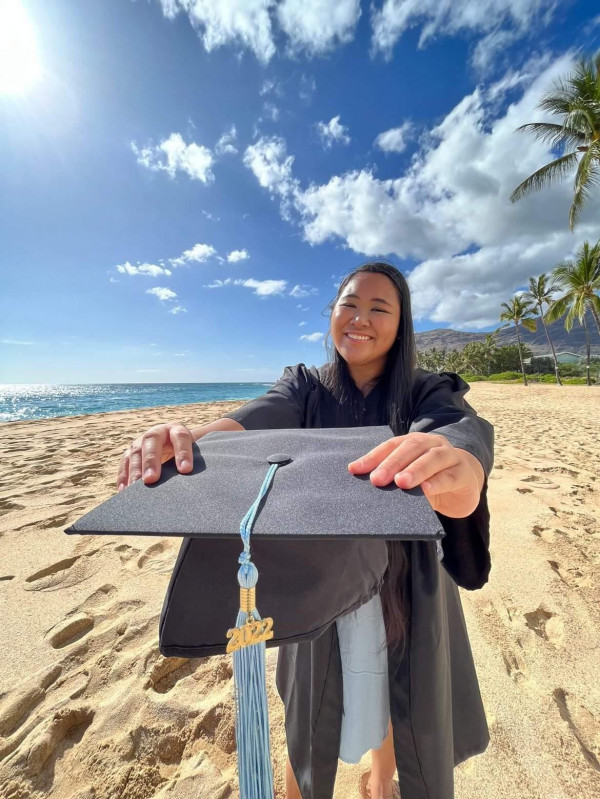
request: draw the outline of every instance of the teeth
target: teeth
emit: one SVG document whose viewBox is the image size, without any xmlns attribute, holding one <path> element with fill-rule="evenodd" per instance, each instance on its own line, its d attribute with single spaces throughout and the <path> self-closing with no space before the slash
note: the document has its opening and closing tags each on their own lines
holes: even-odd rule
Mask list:
<svg viewBox="0 0 600 799">
<path fill-rule="evenodd" d="M 369 340 L 370 338 L 371 337 L 367 337 L 350 334 L 347 334 L 348 337 L 352 339 L 363 341 Z"/>
</svg>

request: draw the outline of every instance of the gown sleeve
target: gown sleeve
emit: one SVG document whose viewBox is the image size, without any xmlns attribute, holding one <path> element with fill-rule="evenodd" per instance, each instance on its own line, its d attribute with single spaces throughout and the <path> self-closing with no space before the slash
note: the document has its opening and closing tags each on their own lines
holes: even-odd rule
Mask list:
<svg viewBox="0 0 600 799">
<path fill-rule="evenodd" d="M 225 418 L 229 418 L 235 420 L 247 430 L 258 430 L 292 428 L 296 429 L 305 427 L 307 400 L 312 387 L 307 369 L 303 363 L 293 366 L 286 366 L 282 375 L 272 387 L 263 395 L 249 401 L 235 411 L 225 414 Z"/>
<path fill-rule="evenodd" d="M 460 519 L 452 518 L 436 512 L 446 533 L 441 542 L 443 557 L 442 564 L 458 586 L 471 590 L 479 589 L 488 581 L 491 564 L 489 548 L 490 540 L 489 522 L 490 518 L 487 500 L 488 478 L 493 465 L 494 428 L 488 421 L 479 416 L 464 398 L 470 387 L 460 376 L 452 372 L 430 373 L 421 370 L 414 389 L 413 412 L 409 432 L 432 432 L 445 436 L 454 446 L 467 450 L 481 462 L 484 472 L 484 481 L 478 506 L 469 516 Z"/>
</svg>

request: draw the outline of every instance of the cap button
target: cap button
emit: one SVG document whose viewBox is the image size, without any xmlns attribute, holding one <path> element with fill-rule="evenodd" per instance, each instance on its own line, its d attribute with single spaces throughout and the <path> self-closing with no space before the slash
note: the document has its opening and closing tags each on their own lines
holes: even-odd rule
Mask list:
<svg viewBox="0 0 600 799">
<path fill-rule="evenodd" d="M 277 453 L 279 454 L 273 454 L 268 457 L 267 460 L 270 464 L 277 464 L 282 465 L 291 461 L 291 457 L 286 454 Z"/>
</svg>

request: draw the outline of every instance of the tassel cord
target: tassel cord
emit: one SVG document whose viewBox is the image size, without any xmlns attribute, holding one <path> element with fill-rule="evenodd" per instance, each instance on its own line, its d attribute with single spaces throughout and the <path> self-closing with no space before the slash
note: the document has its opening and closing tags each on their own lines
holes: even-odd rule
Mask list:
<svg viewBox="0 0 600 799">
<path fill-rule="evenodd" d="M 234 687 L 236 711 L 236 738 L 238 750 L 238 767 L 240 799 L 273 799 L 274 793 L 269 731 L 268 705 L 266 687 L 265 640 L 239 648 L 233 652 Z M 245 548 L 239 557 L 238 583 L 242 589 L 255 588 L 258 578 L 258 570 L 250 559 L 250 533 L 261 503 L 270 488 L 278 464 L 272 464 L 266 476 L 256 499 L 241 522 L 240 533 Z M 241 630 L 250 618 L 261 621 L 258 611 L 255 607 L 249 610 L 240 609 L 235 626 Z"/>
</svg>

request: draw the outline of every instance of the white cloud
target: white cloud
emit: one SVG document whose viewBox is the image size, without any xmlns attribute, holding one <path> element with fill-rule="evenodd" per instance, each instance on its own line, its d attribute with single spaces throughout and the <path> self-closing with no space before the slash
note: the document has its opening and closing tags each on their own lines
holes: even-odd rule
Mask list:
<svg viewBox="0 0 600 799">
<path fill-rule="evenodd" d="M 234 250 L 230 252 L 227 256 L 227 262 L 234 263 L 249 259 L 249 254 L 245 248 L 241 250 Z"/>
<path fill-rule="evenodd" d="M 215 279 L 211 284 L 205 285 L 202 287 L 211 289 L 216 288 L 220 288 L 229 285 L 233 285 L 233 280 L 230 278 L 223 280 Z"/>
<path fill-rule="evenodd" d="M 268 102 L 263 103 L 263 114 L 272 121 L 276 122 L 279 118 L 280 114 L 278 107 L 274 103 Z"/>
<path fill-rule="evenodd" d="M 277 8 L 277 16 L 280 26 L 290 39 L 289 48 L 293 54 L 304 49 L 309 55 L 323 54 L 352 40 L 358 20 L 361 14 L 360 0 L 304 0 L 284 0 Z"/>
<path fill-rule="evenodd" d="M 300 78 L 299 97 L 304 103 L 310 103 L 316 90 L 316 81 L 314 76 L 309 76 L 303 73 Z"/>
<path fill-rule="evenodd" d="M 306 326 L 307 324 L 307 322 L 305 321 L 301 321 L 303 322 L 300 322 L 298 326 Z"/>
<path fill-rule="evenodd" d="M 254 293 L 261 297 L 265 297 L 284 293 L 287 283 L 285 280 L 266 280 L 260 281 L 253 279 L 242 280 L 240 279 L 234 281 L 234 285 L 240 285 L 245 287 L 254 289 Z"/>
<path fill-rule="evenodd" d="M 337 240 L 357 253 L 372 256 L 388 254 L 422 261 L 410 274 L 415 316 L 478 328 L 497 323 L 499 302 L 511 297 L 516 289 L 527 284 L 527 277 L 547 272 L 571 251 L 574 239 L 568 228 L 568 211 L 572 197 L 572 179 L 566 180 L 511 205 L 509 195 L 524 178 L 554 157 L 545 144 L 515 130 L 520 124 L 548 119 L 536 106 L 552 80 L 568 72 L 572 62 L 569 53 L 550 64 L 543 60 L 533 61 L 518 73 L 510 72 L 494 84 L 480 86 L 461 100 L 437 126 L 421 137 L 420 145 L 404 174 L 381 181 L 370 170 L 356 170 L 332 177 L 327 183 L 302 189 L 293 176 L 291 156 L 285 156 L 285 142 L 279 142 L 280 159 L 287 158 L 285 185 L 294 187 L 288 193 L 289 205 L 309 244 Z M 589 204 L 576 231 L 579 240 L 600 238 L 600 197 Z M 507 105 L 517 89 L 521 89 L 521 97 Z"/>
<path fill-rule="evenodd" d="M 401 126 L 387 130 L 379 134 L 375 140 L 374 144 L 380 149 L 386 152 L 395 152 L 399 153 L 405 150 L 410 139 L 414 133 L 414 126 L 412 122 L 406 121 Z"/>
<path fill-rule="evenodd" d="M 389 58 L 396 43 L 408 28 L 420 26 L 421 30 L 418 46 L 422 48 L 437 36 L 449 36 L 464 32 L 490 34 L 502 27 L 511 29 L 517 38 L 532 30 L 536 33 L 551 20 L 554 11 L 558 4 L 557 0 L 463 0 L 441 3 L 437 0 L 385 0 L 380 8 L 372 11 L 372 47 L 375 52 L 379 51 Z M 490 39 L 487 46 L 494 46 L 494 41 Z"/>
<path fill-rule="evenodd" d="M 164 16 L 172 20 L 181 12 L 186 12 L 207 53 L 226 45 L 251 50 L 262 64 L 267 64 L 276 52 L 273 24 L 278 23 L 280 29 L 287 37 L 287 51 L 293 56 L 303 50 L 309 55 L 321 55 L 353 39 L 357 22 L 360 16 L 360 0 L 336 0 L 335 4 L 327 0 L 263 0 L 160 0 Z"/>
<path fill-rule="evenodd" d="M 510 45 L 520 37 L 519 32 L 513 30 L 501 29 L 495 29 L 479 40 L 473 51 L 471 58 L 471 62 L 475 69 L 481 74 L 486 74 L 490 73 L 502 55 L 506 54 L 508 59 L 508 49 Z"/>
<path fill-rule="evenodd" d="M 237 154 L 238 151 L 234 145 L 237 137 L 237 131 L 235 125 L 232 124 L 228 130 L 220 137 L 215 147 L 215 151 L 218 155 L 229 154 Z"/>
<path fill-rule="evenodd" d="M 146 293 L 153 295 L 157 297 L 162 301 L 167 301 L 175 299 L 178 296 L 175 292 L 168 288 L 164 287 L 156 287 L 146 290 Z"/>
<path fill-rule="evenodd" d="M 287 220 L 291 218 L 292 198 L 297 193 L 298 181 L 292 178 L 292 165 L 295 157 L 286 155 L 286 142 L 280 137 L 261 137 L 257 142 L 246 149 L 243 160 L 246 167 L 252 170 L 260 185 L 264 188 L 268 189 L 272 196 L 278 194 L 281 198 L 281 213 L 283 218 Z"/>
<path fill-rule="evenodd" d="M 227 278 L 223 280 L 216 279 L 209 284 L 202 287 L 211 289 L 220 288 L 227 286 L 241 286 L 255 290 L 254 293 L 262 298 L 275 295 L 283 295 L 287 285 L 287 281 L 283 280 L 263 280 L 261 281 L 253 279 L 237 279 Z"/>
<path fill-rule="evenodd" d="M 184 307 L 180 306 L 175 306 L 169 310 L 169 313 L 176 315 L 176 314 L 183 313 L 187 313 L 187 311 Z M 175 354 L 178 355 L 180 354 Z"/>
<path fill-rule="evenodd" d="M 328 123 L 320 122 L 316 123 L 317 132 L 323 144 L 326 149 L 330 148 L 335 142 L 346 145 L 350 143 L 351 140 L 348 134 L 348 128 L 340 123 L 340 115 L 332 118 Z"/>
<path fill-rule="evenodd" d="M 267 63 L 275 53 L 275 47 L 272 36 L 272 28 L 269 12 L 275 5 L 275 0 L 208 0 L 161 0 L 164 15 L 172 19 L 182 10 L 187 12 L 191 23 L 202 42 L 207 52 L 230 43 L 252 50 L 262 63 Z"/>
<path fill-rule="evenodd" d="M 300 340 L 305 340 L 311 342 L 318 342 L 324 337 L 324 333 L 320 332 L 316 332 L 311 334 L 307 334 L 300 336 Z"/>
<path fill-rule="evenodd" d="M 164 275 L 168 276 L 172 274 L 171 270 L 162 267 L 157 265 L 146 263 L 134 266 L 127 261 L 123 264 L 116 267 L 117 271 L 124 274 L 133 275 L 149 275 L 153 277 L 160 275 Z"/>
<path fill-rule="evenodd" d="M 295 285 L 293 289 L 289 293 L 289 295 L 297 299 L 311 295 L 318 294 L 318 289 L 314 287 L 307 286 Z"/>
<path fill-rule="evenodd" d="M 211 150 L 201 145 L 193 143 L 186 145 L 180 133 L 171 133 L 168 139 L 164 140 L 156 147 L 150 146 L 141 149 L 132 141 L 131 147 L 137 158 L 139 164 L 153 171 L 165 171 L 173 179 L 179 170 L 186 173 L 191 179 L 195 179 L 207 184 L 214 180 L 214 175 L 211 170 L 214 160 Z"/>
<path fill-rule="evenodd" d="M 201 263 L 205 261 L 216 253 L 215 249 L 212 245 L 201 243 L 197 243 L 192 248 L 185 251 L 177 258 L 169 259 L 169 262 L 176 267 L 192 262 L 197 262 Z"/>
<path fill-rule="evenodd" d="M 281 86 L 281 84 L 273 79 L 265 79 L 259 91 L 260 97 L 269 94 L 273 94 L 280 99 L 284 96 L 284 92 Z"/>
</svg>

